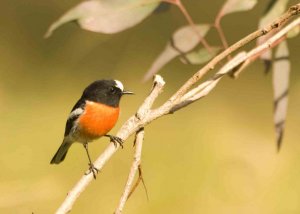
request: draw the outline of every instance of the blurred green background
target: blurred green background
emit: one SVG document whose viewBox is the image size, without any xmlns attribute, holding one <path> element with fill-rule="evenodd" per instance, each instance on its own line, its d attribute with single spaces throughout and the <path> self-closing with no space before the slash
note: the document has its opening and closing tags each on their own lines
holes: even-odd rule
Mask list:
<svg viewBox="0 0 300 214">
<path fill-rule="evenodd" d="M 82 175 L 87 168 L 87 158 L 83 147 L 78 144 L 73 146 L 65 161 L 61 165 L 53 166 L 48 163 L 62 141 L 65 123 L 70 110 L 81 94 L 84 87 L 96 79 L 113 78 L 121 80 L 127 88 L 135 92 L 136 96 L 126 97 L 121 101 L 122 113 L 117 126 L 110 132 L 114 134 L 124 121 L 134 113 L 149 91 L 151 83 L 142 83 L 141 79 L 153 61 L 163 48 L 173 31 L 187 22 L 177 8 L 173 7 L 168 12 L 152 15 L 136 27 L 114 35 L 103 35 L 82 30 L 74 24 L 68 24 L 57 30 L 51 38 L 44 40 L 43 35 L 50 24 L 79 1 L 1 0 L 0 5 L 0 110 L 1 114 L 0 133 L 1 148 L 0 153 L 0 213 L 53 213 L 65 197 L 68 191 Z M 272 97 L 271 74 L 264 75 L 262 62 L 256 62 L 247 69 L 237 81 L 227 78 L 206 98 L 172 115 L 164 117 L 147 126 L 143 154 L 143 163 L 144 177 L 149 193 L 149 202 L 141 185 L 126 204 L 125 213 L 252 213 L 274 214 L 285 213 L 300 213 L 300 161 L 299 126 L 300 122 L 299 69 L 300 65 L 298 54 L 300 46 L 299 37 L 289 41 L 292 67 L 289 108 L 285 135 L 281 152 L 276 153 L 275 136 L 272 121 Z M 97 178 L 81 196 L 73 208 L 72 213 L 112 213 L 117 205 L 125 183 L 133 156 L 132 138 L 127 141 L 123 150 L 119 150 Z M 257 23 L 268 1 L 260 1 L 252 11 L 229 15 L 221 21 L 230 44 L 256 29 Z M 182 65 L 177 59 L 162 69 L 161 74 L 167 82 L 165 90 L 156 104 L 162 103 L 190 76 L 197 70 L 199 66 Z M 197 23 L 212 22 L 223 1 L 185 0 L 183 1 Z M 99 139 L 89 147 L 94 160 L 108 144 L 107 139 Z M 216 36 L 209 34 L 210 42 L 215 45 L 218 41 Z"/>
</svg>

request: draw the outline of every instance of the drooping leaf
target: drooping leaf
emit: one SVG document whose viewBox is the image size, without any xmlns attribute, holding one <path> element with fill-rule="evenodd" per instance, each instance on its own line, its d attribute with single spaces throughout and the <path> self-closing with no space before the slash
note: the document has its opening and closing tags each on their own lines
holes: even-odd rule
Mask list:
<svg viewBox="0 0 300 214">
<path fill-rule="evenodd" d="M 281 0 L 269 0 L 269 1 L 265 9 L 263 14 L 265 15 L 266 14 L 270 11 L 275 4 L 277 2 Z"/>
<path fill-rule="evenodd" d="M 264 73 L 267 74 L 269 73 L 272 67 L 272 50 L 266 50 L 260 57 L 263 62 L 264 66 L 265 70 L 264 68 Z"/>
<path fill-rule="evenodd" d="M 153 63 L 150 68 L 146 73 L 144 77 L 144 81 L 148 80 L 159 71 L 162 67 L 168 63 L 173 59 L 178 56 L 183 55 L 188 52 L 195 48 L 200 42 L 202 37 L 203 39 L 211 27 L 210 26 L 206 24 L 201 25 L 191 26 L 190 25 L 182 27 L 177 30 L 176 30 L 171 39 L 167 44 L 165 48 L 162 52 L 156 59 Z"/>
<path fill-rule="evenodd" d="M 270 23 L 276 18 L 280 16 L 286 9 L 287 4 L 289 0 L 280 0 L 274 1 L 276 0 L 271 0 L 267 6 L 266 10 L 264 11 L 266 12 L 264 16 L 260 19 L 259 24 L 259 28 L 263 28 L 266 25 Z M 260 56 L 260 59 L 262 59 L 265 65 L 265 71 L 267 74 L 270 70 L 272 63 L 272 50 L 270 49 L 266 51 Z M 269 33 L 268 35 L 261 37 L 258 38 L 257 43 L 259 45 L 263 43 L 273 35 L 275 35 L 273 33 Z M 276 32 L 275 30 L 274 33 Z"/>
<path fill-rule="evenodd" d="M 206 49 L 204 48 L 198 49 L 200 50 L 193 51 L 184 55 L 185 56 L 181 56 L 180 59 L 183 63 L 198 64 L 202 64 L 208 61 L 214 57 L 221 49 L 221 47 L 211 47 L 210 52 Z"/>
<path fill-rule="evenodd" d="M 258 0 L 227 0 L 224 4 L 219 14 L 219 17 L 221 17 L 231 13 L 239 12 L 244 11 L 250 10 L 256 5 L 257 1 Z"/>
<path fill-rule="evenodd" d="M 208 32 L 210 28 L 210 25 L 206 24 L 202 24 L 202 25 L 191 26 L 189 25 L 182 27 L 175 31 L 170 42 L 172 47 L 183 53 L 189 52 L 190 51 L 198 45 L 201 39 L 205 37 L 205 36 Z"/>
<path fill-rule="evenodd" d="M 150 68 L 144 76 L 143 79 L 143 81 L 147 81 L 148 80 L 158 72 L 162 67 L 168 63 L 177 56 L 181 55 L 180 54 L 178 51 L 173 48 L 172 47 L 172 46 L 168 44 L 163 51 L 156 59 L 153 63 Z"/>
<path fill-rule="evenodd" d="M 101 0 L 103 1 L 95 0 L 89 0 L 81 3 L 71 9 L 50 26 L 44 37 L 50 37 L 54 30 L 55 30 L 62 25 L 69 22 L 74 21 L 78 22 L 81 28 L 94 32 L 110 34 L 117 33 L 124 30 L 134 26 L 139 23 L 154 11 L 159 4 L 159 0 L 156 2 L 149 3 L 145 0 Z"/>
<path fill-rule="evenodd" d="M 269 6 L 267 7 L 269 7 L 267 11 L 269 11 L 260 19 L 259 26 L 260 27 L 262 27 L 266 25 L 271 23 L 271 22 L 282 14 L 286 10 L 287 4 L 290 1 L 288 0 L 279 0 L 275 2 L 274 1 L 271 7 Z"/>
<path fill-rule="evenodd" d="M 274 120 L 276 135 L 277 147 L 279 151 L 281 145 L 283 136 L 286 118 L 288 102 L 288 97 L 289 79 L 290 69 L 289 52 L 288 47 L 286 41 L 283 41 L 278 47 L 276 51 L 275 56 L 273 67 L 273 80 L 274 102 Z"/>
</svg>

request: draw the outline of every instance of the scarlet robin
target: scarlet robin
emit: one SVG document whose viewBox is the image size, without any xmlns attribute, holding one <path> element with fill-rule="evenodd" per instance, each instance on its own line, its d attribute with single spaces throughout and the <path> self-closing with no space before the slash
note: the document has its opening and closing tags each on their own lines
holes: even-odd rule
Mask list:
<svg viewBox="0 0 300 214">
<path fill-rule="evenodd" d="M 129 94 L 134 94 L 131 92 L 125 91 L 122 83 L 117 80 L 99 80 L 90 84 L 83 92 L 81 97 L 74 106 L 70 113 L 66 123 L 63 142 L 54 156 L 51 161 L 51 164 L 59 164 L 64 160 L 71 145 L 75 142 L 82 143 L 86 151 L 89 161 L 89 168 L 95 179 L 97 170 L 92 163 L 88 149 L 88 143 L 103 136 L 109 137 L 111 141 L 122 146 L 123 140 L 115 136 L 106 134 L 112 129 L 116 123 L 120 112 L 119 103 L 122 95 Z"/>
</svg>

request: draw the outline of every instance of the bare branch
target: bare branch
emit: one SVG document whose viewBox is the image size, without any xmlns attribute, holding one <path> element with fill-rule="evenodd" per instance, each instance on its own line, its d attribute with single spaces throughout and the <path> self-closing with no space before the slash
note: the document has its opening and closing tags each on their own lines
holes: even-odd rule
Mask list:
<svg viewBox="0 0 300 214">
<path fill-rule="evenodd" d="M 137 117 L 137 118 L 141 119 L 145 116 L 146 116 L 153 104 L 155 100 L 162 91 L 163 90 L 157 90 L 157 88 L 161 88 L 163 87 L 165 83 L 162 77 L 158 75 L 156 75 L 155 78 L 152 88 L 151 92 L 151 96 L 148 96 L 138 110 L 136 115 Z"/>
<path fill-rule="evenodd" d="M 128 178 L 124 191 L 122 195 L 118 206 L 115 212 L 115 214 L 121 214 L 127 200 L 130 194 L 135 176 L 141 162 L 141 158 L 142 148 L 144 137 L 144 130 L 142 127 L 141 129 L 137 131 L 136 136 L 135 143 L 136 149 L 134 157 L 134 160 L 132 164 Z"/>
<path fill-rule="evenodd" d="M 221 26 L 221 22 L 220 24 L 221 18 L 221 12 L 220 14 L 221 10 L 217 16 L 216 15 L 214 26 L 216 28 L 220 38 L 223 45 L 224 49 L 227 49 L 228 47 L 228 43 L 223 30 Z"/>
</svg>

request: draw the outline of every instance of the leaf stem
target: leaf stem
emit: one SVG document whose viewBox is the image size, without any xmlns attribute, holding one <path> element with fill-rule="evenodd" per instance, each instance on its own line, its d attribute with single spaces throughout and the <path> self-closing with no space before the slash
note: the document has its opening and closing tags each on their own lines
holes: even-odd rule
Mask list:
<svg viewBox="0 0 300 214">
<path fill-rule="evenodd" d="M 200 33 L 196 27 L 196 25 L 192 18 L 188 12 L 185 7 L 182 3 L 181 0 L 162 0 L 165 2 L 176 5 L 180 10 L 189 24 L 194 30 L 198 36 L 203 46 L 207 49 L 209 53 L 212 53 L 212 50 L 210 46 L 206 40 L 202 37 Z"/>
</svg>

